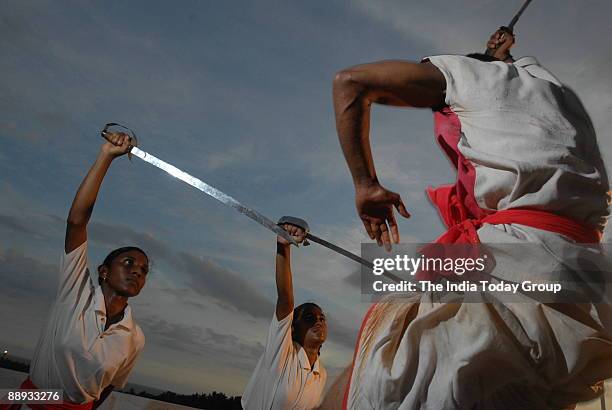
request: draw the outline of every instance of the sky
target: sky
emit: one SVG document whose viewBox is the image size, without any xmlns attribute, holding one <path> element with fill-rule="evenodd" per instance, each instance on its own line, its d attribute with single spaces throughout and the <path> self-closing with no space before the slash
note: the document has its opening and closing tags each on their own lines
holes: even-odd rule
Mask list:
<svg viewBox="0 0 612 410">
<path fill-rule="evenodd" d="M 509 21 L 522 2 L 517 0 L 411 1 L 336 0 L 231 2 L 91 1 L 38 1 L 6 0 L 0 13 L 0 347 L 20 357 L 31 357 L 54 294 L 67 212 L 79 183 L 94 160 L 102 142 L 99 132 L 106 122 L 121 122 L 136 131 L 141 148 L 206 181 L 275 220 L 285 214 L 305 218 L 315 234 L 355 252 L 368 240 L 354 211 L 352 182 L 336 137 L 330 89 L 335 72 L 356 64 L 387 59 L 417 60 L 432 54 L 462 54 L 482 50 L 491 32 Z M 141 246 L 152 258 L 152 270 L 142 294 L 130 301 L 134 316 L 146 334 L 146 347 L 129 381 L 182 393 L 218 391 L 240 395 L 263 349 L 275 302 L 274 267 L 275 235 L 223 205 L 141 161 L 115 160 L 104 182 L 89 228 L 89 266 L 94 270 L 110 250 L 126 244 Z M 592 117 L 608 170 L 612 161 L 612 57 L 610 16 L 612 5 L 608 0 L 534 0 L 517 25 L 515 56 L 532 55 L 578 94 Z M 385 186 L 401 194 L 413 217 L 399 222 L 403 241 L 431 241 L 444 230 L 424 195 L 425 187 L 453 181 L 453 172 L 433 141 L 431 111 L 377 107 L 372 109 L 371 138 L 379 178 Z M 368 306 L 355 279 L 359 266 L 316 245 L 292 250 L 295 302 L 317 301 L 327 313 L 330 333 L 321 355 L 331 377 L 349 363 L 360 320 Z"/>
</svg>

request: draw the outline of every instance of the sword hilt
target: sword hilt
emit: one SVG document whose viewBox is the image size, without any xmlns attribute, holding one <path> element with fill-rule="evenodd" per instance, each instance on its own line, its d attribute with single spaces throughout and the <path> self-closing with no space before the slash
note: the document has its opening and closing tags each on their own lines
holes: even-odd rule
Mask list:
<svg viewBox="0 0 612 410">
<path fill-rule="evenodd" d="M 111 133 L 109 130 L 110 127 L 119 127 L 127 130 L 129 134 L 131 148 L 137 146 L 138 142 L 135 132 L 131 129 L 118 123 L 107 123 L 101 131 L 101 136 L 108 141 L 111 142 L 108 137 Z M 128 151 L 128 158 L 131 162 L 132 156 L 130 151 Z"/>
<path fill-rule="evenodd" d="M 282 216 L 277 223 L 278 225 L 287 224 L 293 225 L 303 229 L 308 236 L 309 230 L 309 226 L 307 222 L 303 219 L 295 217 L 289 216 Z M 308 240 L 304 238 L 303 245 L 308 247 L 310 244 Z"/>
<path fill-rule="evenodd" d="M 532 0 L 525 0 L 522 6 L 519 10 L 514 16 L 508 25 L 509 26 L 502 26 L 498 29 L 514 36 L 513 29 L 518 20 Z M 495 50 L 491 50 L 487 48 L 485 51 L 485 55 L 493 55 Z M 510 55 L 509 53 L 509 57 L 513 57 Z"/>
<path fill-rule="evenodd" d="M 513 30 L 511 27 L 507 26 L 500 26 L 499 30 L 497 31 L 502 31 L 511 35 L 514 36 Z M 492 56 L 498 48 L 493 49 L 489 49 L 488 46 L 484 53 L 485 55 Z M 512 58 L 512 56 L 508 51 L 508 57 Z"/>
</svg>

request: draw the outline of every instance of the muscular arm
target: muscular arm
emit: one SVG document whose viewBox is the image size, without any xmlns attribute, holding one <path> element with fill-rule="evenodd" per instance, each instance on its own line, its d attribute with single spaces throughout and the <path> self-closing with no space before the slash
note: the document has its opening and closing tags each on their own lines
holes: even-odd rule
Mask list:
<svg viewBox="0 0 612 410">
<path fill-rule="evenodd" d="M 276 265 L 276 281 L 277 293 L 276 316 L 279 322 L 290 314 L 294 307 L 294 302 L 292 281 L 291 262 L 290 254 L 291 252 L 290 245 L 277 242 Z"/>
<path fill-rule="evenodd" d="M 352 175 L 355 186 L 377 182 L 375 169 L 372 158 L 369 141 L 370 107 L 372 103 L 396 106 L 415 107 L 438 107 L 444 105 L 445 79 L 441 72 L 431 63 L 417 63 L 402 61 L 384 61 L 352 67 L 339 72 L 334 79 L 333 88 L 333 95 L 337 132 L 344 155 Z"/>
<path fill-rule="evenodd" d="M 369 140 L 370 116 L 370 105 L 374 103 L 397 106 L 418 107 L 439 107 L 444 105 L 446 83 L 443 74 L 431 63 L 416 63 L 401 61 L 383 61 L 353 67 L 339 72 L 334 79 L 333 88 L 333 97 L 337 131 L 342 150 L 353 179 L 356 192 L 355 199 L 358 214 L 371 238 L 377 240 L 378 244 L 390 249 L 391 239 L 398 244 L 400 240 L 393 207 L 404 217 L 410 216 L 398 194 L 382 187 L 377 177 Z"/>
<path fill-rule="evenodd" d="M 128 152 L 130 148 L 129 143 L 129 136 L 120 133 L 109 136 L 112 142 L 106 142 L 101 148 L 99 155 L 78 189 L 68 215 L 65 239 L 65 253 L 68 254 L 87 240 L 87 232 L 86 228 L 92 213 L 93 209 L 100 187 L 108 169 L 113 159 Z"/>
<path fill-rule="evenodd" d="M 294 299 L 292 282 L 291 259 L 291 246 L 286 240 L 279 236 L 277 238 L 276 271 L 277 301 L 276 308 L 276 316 L 278 321 L 282 320 L 292 312 L 294 307 Z M 304 229 L 292 224 L 285 223 L 281 225 L 293 238 L 298 243 L 302 243 L 306 237 L 306 233 Z"/>
</svg>

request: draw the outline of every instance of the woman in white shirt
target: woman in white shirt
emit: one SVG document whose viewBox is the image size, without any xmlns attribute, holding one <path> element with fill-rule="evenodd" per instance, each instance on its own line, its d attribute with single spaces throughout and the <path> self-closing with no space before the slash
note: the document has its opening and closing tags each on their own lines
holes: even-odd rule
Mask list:
<svg viewBox="0 0 612 410">
<path fill-rule="evenodd" d="M 327 327 L 325 315 L 319 306 L 313 303 L 306 303 L 294 308 L 294 302 L 290 261 L 290 244 L 284 239 L 278 236 L 277 241 L 276 268 L 277 302 L 264 351 L 242 397 L 242 405 L 245 410 L 278 409 L 311 409 L 317 407 L 321 400 L 326 380 L 326 372 L 319 360 L 320 349 L 327 337 Z M 306 233 L 304 228 L 288 223 L 280 225 L 299 243 L 304 241 Z"/>
<path fill-rule="evenodd" d="M 131 150 L 131 139 L 124 133 L 107 134 L 108 141 L 102 145 L 99 155 L 78 189 L 68 216 L 65 240 L 65 253 L 61 262 L 57 297 L 38 343 L 35 355 L 31 364 L 29 378 L 22 384 L 22 388 L 63 389 L 64 404 L 46 405 L 38 408 L 89 409 L 97 407 L 115 387 L 123 388 L 139 354 L 144 346 L 144 337 L 141 328 L 133 321 L 128 299 L 139 294 L 145 283 L 148 270 L 148 256 L 137 247 L 120 248 L 110 253 L 98 268 L 98 279 L 94 280 L 87 267 L 87 226 L 103 179 L 113 160 Z"/>
</svg>

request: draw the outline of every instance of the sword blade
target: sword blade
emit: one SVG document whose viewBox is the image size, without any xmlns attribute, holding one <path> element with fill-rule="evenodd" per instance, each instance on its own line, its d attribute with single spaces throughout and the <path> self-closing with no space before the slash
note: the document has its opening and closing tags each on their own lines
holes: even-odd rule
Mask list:
<svg viewBox="0 0 612 410">
<path fill-rule="evenodd" d="M 319 244 L 344 256 L 367 267 L 372 270 L 374 266 L 371 262 L 336 245 L 314 235 L 310 233 L 307 233 L 306 238 L 311 241 Z M 398 283 L 401 283 L 401 278 L 385 271 L 383 275 L 392 280 Z"/>
<path fill-rule="evenodd" d="M 131 150 L 131 154 L 156 167 L 176 178 L 212 197 L 224 204 L 229 206 L 263 226 L 274 232 L 296 246 L 298 246 L 297 242 L 283 229 L 278 226 L 274 222 L 255 210 L 244 205 L 235 199 L 212 186 L 168 163 L 134 146 Z"/>
<path fill-rule="evenodd" d="M 517 22 L 518 20 L 532 0 L 526 0 L 520 9 L 512 19 L 510 22 L 507 27 L 509 28 L 512 33 L 514 26 Z"/>
</svg>

